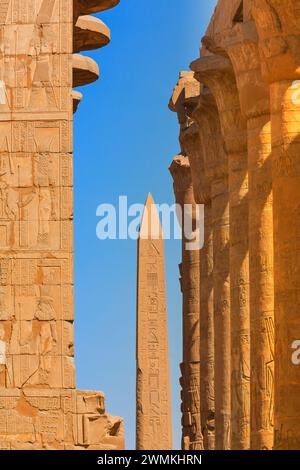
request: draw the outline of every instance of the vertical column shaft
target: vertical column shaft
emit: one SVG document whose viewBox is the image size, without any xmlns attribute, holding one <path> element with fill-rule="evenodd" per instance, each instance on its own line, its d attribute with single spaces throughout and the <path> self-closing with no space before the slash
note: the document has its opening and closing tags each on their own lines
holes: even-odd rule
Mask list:
<svg viewBox="0 0 300 470">
<path fill-rule="evenodd" d="M 215 392 L 214 383 L 215 377 L 214 324 L 214 299 L 213 268 L 213 242 L 211 201 L 206 201 L 204 209 L 204 228 L 205 236 L 204 245 L 200 253 L 200 357 L 201 397 L 201 420 L 204 439 L 204 447 L 209 450 L 213 450 L 215 446 Z"/>
<path fill-rule="evenodd" d="M 181 143 L 183 147 L 188 153 L 190 162 L 194 193 L 196 204 L 204 204 L 204 244 L 200 252 L 200 388 L 201 424 L 204 446 L 205 449 L 212 450 L 215 448 L 215 389 L 214 385 L 215 367 L 214 332 L 214 294 L 213 271 L 213 243 L 212 210 L 209 178 L 206 170 L 203 152 L 204 148 L 201 142 L 198 126 L 194 123 L 185 130 L 181 132 Z"/>
<path fill-rule="evenodd" d="M 299 2 L 287 0 L 262 2 L 253 0 L 250 5 L 258 33 L 262 76 L 270 88 L 272 143 L 273 209 L 274 245 L 274 296 L 275 364 L 275 399 L 274 409 L 275 449 L 290 450 L 300 449 L 300 392 L 299 351 L 300 327 L 299 314 L 300 302 L 299 298 L 300 290 L 299 228 L 300 224 L 299 198 L 300 192 L 300 131 L 299 86 L 300 71 L 299 64 L 299 41 L 300 37 L 299 18 Z"/>
<path fill-rule="evenodd" d="M 230 418 L 231 398 L 230 375 L 230 354 L 231 349 L 230 338 L 230 290 L 229 267 L 229 211 L 228 188 L 228 178 L 225 176 L 213 181 L 212 186 L 212 214 L 214 267 L 213 274 L 214 296 L 214 320 L 215 342 L 215 407 L 216 437 L 216 449 L 230 449 Z"/>
<path fill-rule="evenodd" d="M 214 346 L 214 357 L 215 371 L 214 378 L 215 416 L 215 449 L 230 449 L 230 410 L 231 406 L 230 367 L 231 362 L 230 353 L 231 348 L 230 341 L 230 291 L 229 268 L 229 214 L 228 181 L 227 159 L 223 149 L 223 143 L 218 112 L 214 98 L 210 92 L 202 92 L 200 98 L 198 106 L 194 112 L 195 119 L 197 120 L 204 157 L 205 167 L 209 178 L 211 205 L 211 235 L 213 242 L 212 252 L 213 256 L 212 270 L 213 298 Z"/>
<path fill-rule="evenodd" d="M 243 117 L 247 122 L 247 141 L 249 188 L 248 192 L 249 212 L 249 269 L 250 291 L 250 330 L 251 344 L 250 348 L 251 370 L 251 438 L 251 449 L 273 449 L 273 420 L 274 380 L 273 376 L 274 344 L 273 240 L 271 140 L 269 87 L 264 83 L 261 72 L 257 32 L 253 20 L 237 24 L 230 31 L 215 39 L 219 50 L 226 51 L 231 61 L 234 72 L 241 111 Z"/>
<path fill-rule="evenodd" d="M 181 364 L 182 378 L 182 411 L 183 415 L 182 422 L 183 431 L 182 438 L 182 448 L 185 450 L 199 450 L 203 449 L 203 439 L 201 430 L 200 413 L 200 347 L 199 343 L 200 337 L 199 312 L 200 308 L 199 259 L 199 250 L 188 250 L 186 245 L 192 241 L 188 240 L 185 231 L 185 219 L 183 216 L 182 221 L 182 254 L 181 277 L 181 284 L 183 299 L 183 317 L 182 321 L 183 331 L 183 363 Z M 191 177 L 191 173 L 188 158 L 183 156 L 176 156 L 170 168 L 174 181 L 174 190 L 177 204 L 181 206 L 183 214 L 185 204 L 189 205 L 192 210 L 192 226 L 195 226 L 195 219 L 196 209 Z"/>
<path fill-rule="evenodd" d="M 292 81 L 284 81 L 271 84 L 271 111 L 272 133 L 273 176 L 274 244 L 275 313 L 275 330 L 276 334 L 275 345 L 275 449 L 297 449 L 300 445 L 300 408 L 299 401 L 300 391 L 299 368 L 293 361 L 293 345 L 300 337 L 299 307 L 300 303 L 300 278 L 299 274 L 300 258 L 300 208 L 299 204 L 300 196 L 300 114 L 294 94 L 295 92 Z"/>
<path fill-rule="evenodd" d="M 231 297 L 230 301 L 231 319 L 231 450 L 250 449 L 250 322 L 249 299 L 249 264 L 248 241 L 248 178 L 246 132 L 246 124 L 241 114 L 238 92 L 232 66 L 229 60 L 215 55 L 210 56 L 203 57 L 191 64 L 191 68 L 195 71 L 198 80 L 208 86 L 215 99 L 220 118 L 221 130 L 228 160 L 229 214 L 230 212 L 230 287 Z"/>
<path fill-rule="evenodd" d="M 242 450 L 250 447 L 250 363 L 250 332 L 249 309 L 249 264 L 248 241 L 248 180 L 247 153 L 232 153 L 228 155 L 229 169 L 229 194 L 230 216 L 230 278 L 231 300 L 231 385 L 232 389 L 231 406 L 231 449 L 236 450 Z"/>
<path fill-rule="evenodd" d="M 274 301 L 273 260 L 273 221 L 272 198 L 271 128 L 269 113 L 261 116 L 250 118 L 247 125 L 248 143 L 249 189 L 249 252 L 251 328 L 251 448 L 261 450 L 271 450 L 273 446 L 274 360 Z"/>
</svg>

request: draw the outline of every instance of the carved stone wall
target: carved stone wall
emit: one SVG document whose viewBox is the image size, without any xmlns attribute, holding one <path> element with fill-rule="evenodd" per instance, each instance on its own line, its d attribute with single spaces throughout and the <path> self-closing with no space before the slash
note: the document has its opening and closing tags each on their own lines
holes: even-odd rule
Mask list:
<svg viewBox="0 0 300 470">
<path fill-rule="evenodd" d="M 193 142 L 188 153 L 192 169 L 194 194 L 196 199 L 200 188 L 209 188 L 210 197 L 203 199 L 207 211 L 212 210 L 213 241 L 214 349 L 215 449 L 300 449 L 299 361 L 294 352 L 300 339 L 298 238 L 299 212 L 299 151 L 300 115 L 299 106 L 300 34 L 298 2 L 287 0 L 219 0 L 202 42 L 200 57 L 191 63 L 191 72 L 182 72 L 173 94 L 171 109 L 177 112 L 180 126 L 180 144 L 182 148 L 187 136 Z M 200 303 L 200 338 L 205 337 L 206 323 L 203 317 L 203 306 L 210 296 L 209 290 Z M 199 268 L 200 284 L 206 281 L 209 271 L 208 265 L 204 272 Z M 206 356 L 200 343 L 200 365 Z M 227 417 L 227 425 L 219 418 L 225 409 Z M 230 294 L 224 295 L 225 285 L 230 286 Z M 204 439 L 204 448 L 211 448 L 210 444 Z M 199 257 L 208 250 L 207 242 Z M 229 248 L 229 257 L 227 262 L 225 254 Z M 200 376 L 200 388 L 205 378 Z"/>
<path fill-rule="evenodd" d="M 114 449 L 123 447 L 123 421 L 105 414 L 104 396 L 100 392 L 76 390 L 74 358 L 73 255 L 73 205 L 72 142 L 73 114 L 72 91 L 74 73 L 72 56 L 74 23 L 73 0 L 0 0 L 0 205 L 0 445 L 0 449 Z M 86 42 L 77 40 L 78 49 Z M 82 8 L 89 8 L 89 2 L 85 2 Z M 75 12 L 79 5 L 75 2 Z"/>
</svg>

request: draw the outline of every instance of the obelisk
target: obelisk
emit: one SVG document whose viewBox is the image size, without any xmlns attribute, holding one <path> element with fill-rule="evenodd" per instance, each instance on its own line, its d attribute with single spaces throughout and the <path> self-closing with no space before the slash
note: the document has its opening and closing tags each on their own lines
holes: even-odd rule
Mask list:
<svg viewBox="0 0 300 470">
<path fill-rule="evenodd" d="M 171 411 L 168 342 L 168 334 L 166 300 L 165 272 L 164 263 L 164 241 L 158 212 L 150 192 L 147 198 L 141 223 L 138 244 L 137 300 L 137 336 L 136 359 L 136 450 L 172 450 Z"/>
</svg>

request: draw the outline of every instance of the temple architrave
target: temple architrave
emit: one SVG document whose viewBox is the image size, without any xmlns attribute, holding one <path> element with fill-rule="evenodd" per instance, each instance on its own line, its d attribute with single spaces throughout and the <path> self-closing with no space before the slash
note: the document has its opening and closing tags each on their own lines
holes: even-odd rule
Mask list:
<svg viewBox="0 0 300 470">
<path fill-rule="evenodd" d="M 288 0 L 219 0 L 201 44 L 200 56 L 191 63 L 191 71 L 181 72 L 170 102 L 170 109 L 177 113 L 180 126 L 180 157 L 175 157 L 172 166 L 180 176 L 174 186 L 176 199 L 181 195 L 204 205 L 205 244 L 202 249 L 192 255 L 183 251 L 182 271 L 186 280 L 183 291 L 183 364 L 193 359 L 193 363 L 199 363 L 197 375 L 200 401 L 195 414 L 195 403 L 186 399 L 190 394 L 192 373 L 190 367 L 182 366 L 182 416 L 183 448 L 189 442 L 189 449 L 200 448 L 202 441 L 205 449 L 260 450 L 300 449 L 300 365 L 293 358 L 300 336 L 300 279 L 299 238 L 300 216 L 300 111 L 299 90 L 300 68 L 300 33 L 299 2 Z M 200 342 L 197 355 L 186 322 L 188 309 L 192 309 L 193 324 L 199 328 Z M 191 186 L 187 185 L 187 171 L 191 177 Z M 195 435 L 195 420 L 201 431 Z"/>
</svg>

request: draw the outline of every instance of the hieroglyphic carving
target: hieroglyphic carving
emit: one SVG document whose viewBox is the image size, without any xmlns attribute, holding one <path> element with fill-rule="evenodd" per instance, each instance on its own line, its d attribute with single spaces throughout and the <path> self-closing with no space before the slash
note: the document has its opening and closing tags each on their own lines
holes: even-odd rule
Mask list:
<svg viewBox="0 0 300 470">
<path fill-rule="evenodd" d="M 300 195 L 299 120 L 300 39 L 299 2 L 292 0 L 218 0 L 215 11 L 202 42 L 201 59 L 193 63 L 191 67 L 203 84 L 200 97 L 211 91 L 216 99 L 229 166 L 230 228 L 230 260 L 231 306 L 217 292 L 215 307 L 223 314 L 231 308 L 232 362 L 232 407 L 230 425 L 222 428 L 218 422 L 218 408 L 216 399 L 216 436 L 235 449 L 271 449 L 295 450 L 300 448 L 299 364 L 294 363 L 292 353 L 300 337 L 299 309 L 300 305 L 299 262 L 300 218 L 299 201 Z M 178 114 L 181 127 L 187 133 L 192 134 L 191 111 L 196 101 L 187 99 L 188 93 L 178 85 L 174 97 L 184 104 Z M 214 249 L 218 258 L 214 260 L 214 276 L 221 264 L 218 245 L 221 238 L 214 232 Z M 211 150 L 217 140 L 215 131 L 212 138 L 202 149 L 212 163 L 214 157 Z M 194 192 L 197 197 L 203 184 L 203 170 L 199 172 L 193 183 Z M 220 199 L 221 189 L 219 180 L 213 186 L 214 200 Z M 207 128 L 197 119 L 200 132 L 207 136 Z M 216 360 L 216 378 L 220 376 L 219 356 Z M 227 336 L 218 341 L 224 349 Z M 221 386 L 217 379 L 215 383 L 216 395 Z M 204 302 L 208 301 L 210 294 L 204 292 Z M 181 131 L 180 141 L 183 152 L 184 147 Z M 223 398 L 228 393 L 221 390 Z M 188 120 L 184 115 L 189 111 Z M 214 284 L 214 294 L 218 291 Z M 190 72 L 183 74 L 191 77 Z"/>
<path fill-rule="evenodd" d="M 258 34 L 262 75 L 268 85 L 270 100 L 272 156 L 272 173 L 274 236 L 274 317 L 275 343 L 274 410 L 275 450 L 295 450 L 300 448 L 300 409 L 298 400 L 299 392 L 299 367 L 292 364 L 290 352 L 293 341 L 300 337 L 299 307 L 299 239 L 298 235 L 299 217 L 298 205 L 299 197 L 299 135 L 300 131 L 298 90 L 299 86 L 299 43 L 300 39 L 299 16 L 299 3 L 288 0 L 269 0 L 264 2 L 252 1 L 252 13 Z"/>
<path fill-rule="evenodd" d="M 246 123 L 241 113 L 238 93 L 235 76 L 230 61 L 226 58 L 211 54 L 201 58 L 192 64 L 192 68 L 196 73 L 196 78 L 209 87 L 215 99 L 220 119 L 221 130 L 228 161 L 228 183 L 230 227 L 230 284 L 231 336 L 231 388 L 233 392 L 231 396 L 231 449 L 250 449 L 250 379 L 249 375 L 250 367 L 250 327 L 249 282 L 248 219 L 248 175 Z M 225 439 L 226 433 L 222 430 L 221 434 Z"/>
<path fill-rule="evenodd" d="M 181 365 L 182 405 L 182 448 L 185 450 L 199 450 L 203 449 L 203 440 L 200 411 L 201 406 L 200 391 L 200 250 L 186 250 L 186 244 L 187 240 L 184 228 L 184 222 L 182 221 L 182 264 L 180 265 L 181 283 L 181 288 L 183 299 L 183 361 Z M 174 183 L 173 185 L 176 201 L 184 212 L 185 205 L 189 205 L 192 209 L 192 226 L 196 227 L 196 203 L 195 203 L 190 165 L 188 157 L 181 155 L 177 155 L 174 159 L 169 169 L 172 175 Z"/>
<path fill-rule="evenodd" d="M 73 219 L 72 130 L 73 108 L 71 96 L 72 78 L 73 0 L 0 0 L 0 394 L 0 449 L 87 449 L 104 446 L 114 449 L 123 446 L 123 424 L 121 418 L 110 418 L 105 414 L 104 397 L 97 392 L 80 392 L 75 389 L 73 285 Z M 82 423 L 86 423 L 84 433 L 90 437 L 82 439 Z M 81 400 L 88 404 L 84 410 L 80 405 Z"/>
<path fill-rule="evenodd" d="M 154 450 L 172 449 L 171 415 L 168 346 L 168 337 L 164 264 L 164 244 L 158 216 L 152 196 L 148 195 L 140 231 L 140 236 L 138 244 L 138 273 L 137 326 L 137 376 L 136 417 L 137 421 L 136 442 L 137 449 Z M 155 224 L 159 234 L 159 239 L 153 239 L 151 231 Z"/>
</svg>

